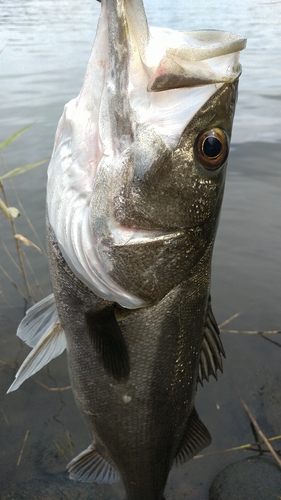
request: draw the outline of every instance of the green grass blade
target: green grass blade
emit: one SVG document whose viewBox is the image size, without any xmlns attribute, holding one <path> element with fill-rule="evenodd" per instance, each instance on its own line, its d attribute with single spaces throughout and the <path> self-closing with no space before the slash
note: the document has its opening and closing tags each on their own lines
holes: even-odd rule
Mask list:
<svg viewBox="0 0 281 500">
<path fill-rule="evenodd" d="M 17 132 L 12 135 L 0 144 L 0 151 L 2 150 L 10 144 L 29 128 L 32 124 L 29 124 L 21 129 Z"/>
<path fill-rule="evenodd" d="M 9 178 L 25 173 L 25 172 L 34 168 L 48 161 L 49 161 L 50 158 L 46 158 L 46 159 L 33 163 L 18 167 L 8 172 L 2 176 L 0 178 L 0 182 L 4 180 L 5 179 Z"/>
</svg>

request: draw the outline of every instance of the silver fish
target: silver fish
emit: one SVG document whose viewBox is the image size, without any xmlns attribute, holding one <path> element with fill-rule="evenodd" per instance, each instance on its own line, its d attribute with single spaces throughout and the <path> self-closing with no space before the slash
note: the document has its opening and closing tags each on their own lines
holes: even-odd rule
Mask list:
<svg viewBox="0 0 281 500">
<path fill-rule="evenodd" d="M 142 0 L 102 0 L 99 24 L 82 89 L 78 97 L 67 104 L 58 126 L 52 158 L 48 170 L 47 205 L 47 237 L 50 268 L 54 293 L 31 308 L 19 326 L 18 333 L 33 349 L 19 370 L 10 390 L 14 390 L 25 380 L 66 348 L 73 393 L 89 427 L 92 444 L 68 465 L 70 479 L 109 484 L 122 478 L 128 500 L 162 500 L 169 472 L 175 462 L 181 463 L 192 457 L 211 442 L 210 434 L 196 413 L 194 402 L 197 384 L 222 369 L 223 349 L 210 301 L 210 274 L 211 260 L 223 194 L 228 153 L 240 71 L 239 53 L 246 45 L 245 39 L 233 34 L 219 31 L 178 32 L 170 29 L 148 28 Z"/>
</svg>

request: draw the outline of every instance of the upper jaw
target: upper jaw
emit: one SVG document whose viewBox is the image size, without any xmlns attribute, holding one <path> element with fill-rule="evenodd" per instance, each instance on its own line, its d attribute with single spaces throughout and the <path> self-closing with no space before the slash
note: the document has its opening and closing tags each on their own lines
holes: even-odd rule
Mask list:
<svg viewBox="0 0 281 500">
<path fill-rule="evenodd" d="M 80 145 L 83 144 L 83 163 L 91 161 L 92 180 L 102 155 L 112 156 L 129 146 L 134 138 L 134 129 L 137 124 L 147 123 L 159 134 L 169 148 L 175 148 L 184 129 L 202 106 L 223 84 L 237 79 L 241 71 L 239 63 L 239 51 L 245 47 L 246 39 L 234 34 L 220 31 L 209 31 L 179 32 L 169 29 L 153 28 L 149 31 L 143 6 L 142 0 L 102 0 L 100 17 L 95 40 L 87 68 L 84 83 L 75 105 L 75 118 L 71 129 L 73 150 L 78 150 L 81 156 Z"/>
<path fill-rule="evenodd" d="M 149 123 L 170 148 L 174 148 L 177 144 L 182 132 L 197 112 L 224 83 L 230 83 L 238 78 L 241 72 L 239 61 L 239 53 L 245 46 L 246 40 L 240 36 L 229 32 L 208 30 L 204 31 L 179 32 L 171 29 L 157 28 L 148 28 L 142 0 L 103 0 L 101 16 L 93 52 L 88 65 L 87 73 L 94 86 L 91 90 L 95 94 L 97 78 L 101 80 L 99 99 L 97 99 L 99 144 L 102 154 L 111 155 L 121 152 L 120 147 L 124 149 L 133 141 L 135 124 Z M 96 52 L 103 53 L 103 73 L 96 71 Z M 103 34 L 103 39 L 99 36 L 99 32 Z M 104 119 L 107 115 L 106 126 Z"/>
</svg>

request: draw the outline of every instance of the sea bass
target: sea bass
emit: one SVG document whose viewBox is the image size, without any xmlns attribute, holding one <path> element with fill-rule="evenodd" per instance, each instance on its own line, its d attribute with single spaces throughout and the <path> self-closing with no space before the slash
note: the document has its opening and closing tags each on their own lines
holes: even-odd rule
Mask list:
<svg viewBox="0 0 281 500">
<path fill-rule="evenodd" d="M 10 390 L 15 390 L 24 380 L 66 349 L 72 386 L 76 401 L 88 424 L 93 443 L 68 464 L 70 479 L 109 484 L 122 478 L 128 500 L 162 500 L 169 472 L 175 462 L 181 463 L 192 457 L 211 442 L 211 436 L 195 410 L 194 403 L 197 384 L 222 369 L 223 349 L 210 301 L 210 276 L 211 260 L 223 195 L 227 160 L 240 71 L 239 53 L 245 46 L 245 39 L 233 34 L 219 31 L 178 32 L 170 29 L 148 28 L 142 0 L 102 0 L 99 23 L 83 86 L 79 96 L 67 104 L 58 126 L 53 153 L 48 170 L 47 201 L 47 238 L 50 268 L 54 293 L 28 310 L 18 329 L 18 335 L 33 348 L 18 372 Z"/>
</svg>

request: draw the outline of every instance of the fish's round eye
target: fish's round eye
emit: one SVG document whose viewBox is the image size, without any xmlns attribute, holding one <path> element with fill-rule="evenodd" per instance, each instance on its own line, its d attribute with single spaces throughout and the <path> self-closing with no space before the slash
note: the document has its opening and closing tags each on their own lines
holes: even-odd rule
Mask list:
<svg viewBox="0 0 281 500">
<path fill-rule="evenodd" d="M 219 168 L 226 160 L 228 155 L 229 149 L 227 136 L 223 130 L 218 128 L 203 131 L 196 139 L 195 148 L 197 156 L 199 161 L 206 169 L 211 170 L 215 170 Z"/>
</svg>

